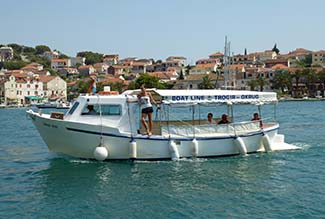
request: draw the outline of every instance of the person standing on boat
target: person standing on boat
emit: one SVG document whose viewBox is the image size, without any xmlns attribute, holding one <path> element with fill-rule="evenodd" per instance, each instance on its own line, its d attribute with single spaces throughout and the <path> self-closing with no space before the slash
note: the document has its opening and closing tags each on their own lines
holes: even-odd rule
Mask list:
<svg viewBox="0 0 325 219">
<path fill-rule="evenodd" d="M 156 105 L 156 101 L 153 98 L 150 92 L 147 92 L 143 83 L 140 88 L 141 90 L 141 91 L 138 95 L 139 101 L 141 105 L 141 119 L 142 123 L 146 130 L 147 134 L 148 135 L 152 135 L 153 124 L 152 120 L 152 116 L 153 110 L 152 103 Z M 146 121 L 146 117 L 148 117 L 148 124 Z"/>
</svg>

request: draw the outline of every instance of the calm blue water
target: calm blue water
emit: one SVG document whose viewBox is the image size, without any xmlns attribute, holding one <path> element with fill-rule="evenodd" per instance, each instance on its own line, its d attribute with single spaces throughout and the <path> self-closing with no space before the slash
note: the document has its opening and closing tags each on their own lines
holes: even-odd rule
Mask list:
<svg viewBox="0 0 325 219">
<path fill-rule="evenodd" d="M 30 120 L 25 117 L 25 109 L 0 109 L 0 218 L 167 218 L 325 218 L 325 103 L 321 101 L 309 102 L 281 102 L 278 106 L 279 121 L 281 125 L 280 132 L 285 134 L 287 142 L 301 146 L 303 150 L 266 153 L 214 159 L 184 160 L 177 162 L 164 161 L 156 162 L 97 162 L 66 158 L 50 153 Z"/>
</svg>

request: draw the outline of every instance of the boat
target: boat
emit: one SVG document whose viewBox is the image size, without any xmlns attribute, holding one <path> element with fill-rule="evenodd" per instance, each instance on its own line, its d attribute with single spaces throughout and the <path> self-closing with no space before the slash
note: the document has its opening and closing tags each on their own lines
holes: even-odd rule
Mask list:
<svg viewBox="0 0 325 219">
<path fill-rule="evenodd" d="M 37 108 L 56 108 L 58 104 L 57 102 L 53 102 L 47 101 L 49 102 L 45 102 L 37 104 L 36 105 Z"/>
<path fill-rule="evenodd" d="M 152 96 L 159 102 L 160 106 L 155 112 L 154 129 L 152 135 L 143 134 L 139 129 L 140 119 L 140 105 L 137 95 L 140 90 L 129 90 L 117 95 L 89 95 L 79 96 L 70 109 L 64 114 L 60 112 L 53 112 L 48 115 L 28 109 L 27 113 L 36 127 L 50 151 L 79 158 L 103 160 L 161 160 L 166 159 L 177 160 L 183 158 L 196 158 L 241 155 L 252 153 L 282 150 L 299 149 L 295 146 L 284 142 L 284 135 L 278 133 L 279 125 L 275 117 L 270 121 L 266 118 L 261 118 L 261 121 L 252 121 L 248 118 L 238 122 L 233 110 L 240 104 L 253 105 L 261 114 L 263 106 L 274 105 L 274 116 L 276 113 L 277 95 L 273 92 L 262 92 L 235 90 L 169 90 L 151 89 Z M 206 124 L 200 113 L 201 108 L 206 107 L 226 107 L 231 123 L 223 125 L 212 124 Z M 97 113 L 93 114 L 87 114 L 87 105 L 93 105 Z"/>
<path fill-rule="evenodd" d="M 70 108 L 70 104 L 68 103 L 59 103 L 56 105 L 56 109 L 69 109 Z"/>
</svg>

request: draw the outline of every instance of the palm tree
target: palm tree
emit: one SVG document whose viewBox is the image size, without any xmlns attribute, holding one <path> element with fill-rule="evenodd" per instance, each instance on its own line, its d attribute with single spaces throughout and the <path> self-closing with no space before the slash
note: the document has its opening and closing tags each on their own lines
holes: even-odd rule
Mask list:
<svg viewBox="0 0 325 219">
<path fill-rule="evenodd" d="M 279 70 L 275 72 L 275 75 L 272 81 L 274 87 L 278 89 L 281 89 L 281 92 L 284 93 L 286 89 L 291 90 L 292 86 L 292 82 L 291 80 L 292 78 L 289 72 L 285 70 L 286 71 L 280 70 Z"/>
<path fill-rule="evenodd" d="M 216 68 L 218 69 L 216 71 L 212 71 L 212 73 L 216 74 L 216 80 L 215 81 L 214 88 L 217 89 L 218 85 L 218 81 L 221 73 L 219 72 L 221 71 L 220 68 Z"/>
<path fill-rule="evenodd" d="M 316 90 L 316 86 L 315 84 L 318 78 L 317 74 L 316 73 L 313 69 L 309 68 L 308 70 L 306 67 L 306 70 L 304 72 L 306 84 L 308 90 L 308 94 L 311 96 L 315 96 Z"/>
<path fill-rule="evenodd" d="M 303 73 L 301 69 L 297 69 L 292 76 L 295 80 L 295 94 L 293 95 L 297 96 L 298 94 L 299 81 L 303 75 Z"/>
<path fill-rule="evenodd" d="M 256 81 L 257 81 L 258 86 L 260 87 L 260 91 L 263 91 L 264 90 L 264 86 L 268 84 L 269 83 L 265 80 L 266 79 L 262 77 L 258 77 Z"/>
<path fill-rule="evenodd" d="M 322 70 L 319 74 L 318 76 L 320 81 L 321 81 L 322 85 L 322 95 L 324 98 L 325 83 L 325 68 L 322 68 Z"/>
<path fill-rule="evenodd" d="M 250 90 L 252 91 L 256 90 L 255 89 L 258 85 L 258 84 L 257 80 L 251 79 L 253 80 L 248 81 L 247 84 L 249 87 L 250 85 Z"/>
<path fill-rule="evenodd" d="M 209 75 L 206 75 L 202 77 L 202 82 L 197 86 L 201 89 L 213 89 L 214 87 L 210 78 Z"/>
</svg>

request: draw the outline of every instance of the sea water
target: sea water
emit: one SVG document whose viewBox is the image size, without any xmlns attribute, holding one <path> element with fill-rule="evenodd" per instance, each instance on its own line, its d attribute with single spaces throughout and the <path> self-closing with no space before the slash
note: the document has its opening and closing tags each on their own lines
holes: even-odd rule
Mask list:
<svg viewBox="0 0 325 219">
<path fill-rule="evenodd" d="M 99 162 L 60 156 L 49 152 L 31 121 L 26 116 L 25 109 L 0 109 L 0 218 L 325 218 L 325 101 L 293 101 L 291 102 L 280 102 L 277 107 L 277 118 L 280 124 L 279 132 L 285 134 L 287 142 L 301 147 L 301 150 L 271 152 L 213 159 L 184 159 L 177 162 L 170 161 L 134 162 L 125 161 L 117 162 Z M 222 112 L 209 109 L 219 116 Z"/>
</svg>

